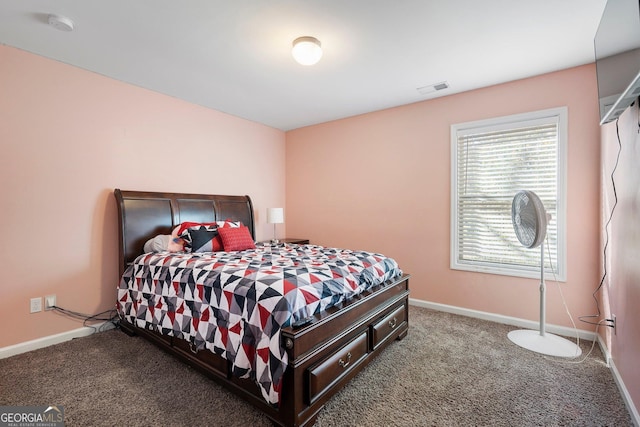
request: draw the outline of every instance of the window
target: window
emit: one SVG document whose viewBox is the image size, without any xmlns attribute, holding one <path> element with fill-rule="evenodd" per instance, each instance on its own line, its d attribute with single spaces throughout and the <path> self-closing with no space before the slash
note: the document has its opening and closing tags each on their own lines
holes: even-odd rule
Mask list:
<svg viewBox="0 0 640 427">
<path fill-rule="evenodd" d="M 456 269 L 534 278 L 540 276 L 540 248 L 528 249 L 522 246 L 515 235 L 511 220 L 511 205 L 514 195 L 521 190 L 531 190 L 539 196 L 551 218 L 547 228 L 547 240 L 545 244 L 545 274 L 555 274 L 557 280 L 566 280 L 565 220 L 565 184 L 567 125 L 567 108 L 554 109 L 455 125 L 451 127 L 452 190 L 451 268 Z"/>
</svg>

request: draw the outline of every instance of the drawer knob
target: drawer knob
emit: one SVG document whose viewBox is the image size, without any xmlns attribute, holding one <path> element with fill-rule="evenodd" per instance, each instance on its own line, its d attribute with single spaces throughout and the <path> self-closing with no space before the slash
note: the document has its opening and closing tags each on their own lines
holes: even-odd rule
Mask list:
<svg viewBox="0 0 640 427">
<path fill-rule="evenodd" d="M 389 327 L 392 329 L 396 327 L 397 323 L 397 319 L 395 316 L 393 319 L 388 322 Z"/>
<path fill-rule="evenodd" d="M 350 352 L 348 352 L 346 356 L 346 362 L 341 358 L 340 358 L 338 363 L 342 368 L 346 368 L 350 363 L 350 361 L 352 356 Z"/>
</svg>

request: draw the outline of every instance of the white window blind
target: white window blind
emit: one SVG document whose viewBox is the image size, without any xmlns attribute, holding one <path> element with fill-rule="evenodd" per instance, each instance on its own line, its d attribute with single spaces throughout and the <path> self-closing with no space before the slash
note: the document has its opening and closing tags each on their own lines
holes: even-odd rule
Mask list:
<svg viewBox="0 0 640 427">
<path fill-rule="evenodd" d="M 559 280 L 565 280 L 564 232 L 565 211 L 564 206 L 564 157 L 566 134 L 566 108 L 562 108 L 452 126 L 452 268 L 528 277 L 539 277 L 540 249 L 525 249 L 516 238 L 511 219 L 511 205 L 514 195 L 521 190 L 531 190 L 539 196 L 551 218 L 547 228 L 548 245 L 545 241 L 545 266 L 549 273 L 555 273 Z"/>
</svg>

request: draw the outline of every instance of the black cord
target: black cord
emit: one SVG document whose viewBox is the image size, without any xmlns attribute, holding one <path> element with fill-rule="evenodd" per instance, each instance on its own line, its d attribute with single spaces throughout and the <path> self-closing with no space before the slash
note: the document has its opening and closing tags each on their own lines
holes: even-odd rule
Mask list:
<svg viewBox="0 0 640 427">
<path fill-rule="evenodd" d="M 600 304 L 597 295 L 601 290 L 607 275 L 607 250 L 609 242 L 609 233 L 608 229 L 613 217 L 614 212 L 618 203 L 617 193 L 614 176 L 617 169 L 622 148 L 619 130 L 619 118 L 616 121 L 616 132 L 618 144 L 618 150 L 614 167 L 610 175 L 611 179 L 614 198 L 614 202 L 607 221 L 604 228 L 606 238 L 603 250 L 603 274 L 600 283 L 593 293 L 592 296 L 595 301 L 596 305 L 597 314 L 580 316 L 577 318 L 582 322 L 594 325 L 599 325 L 601 322 L 593 322 L 584 319 L 595 318 L 600 318 L 601 316 Z M 613 319 L 607 319 L 605 320 L 612 323 Z M 605 325 L 613 328 L 613 324 Z"/>
<path fill-rule="evenodd" d="M 105 325 L 112 324 L 117 328 L 119 324 L 119 317 L 116 309 L 112 309 L 91 315 L 70 310 L 57 306 L 53 306 L 52 309 L 59 313 L 78 320 L 83 320 L 83 326 L 91 328 L 96 332 L 104 331 Z M 100 321 L 109 322 L 97 328 L 87 323 L 92 322 L 97 322 Z M 109 316 L 103 316 L 107 314 Z"/>
</svg>

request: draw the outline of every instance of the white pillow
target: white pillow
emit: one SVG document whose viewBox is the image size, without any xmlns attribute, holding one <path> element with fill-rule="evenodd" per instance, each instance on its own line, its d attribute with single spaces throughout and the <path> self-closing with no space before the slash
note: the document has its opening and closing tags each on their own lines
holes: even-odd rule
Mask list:
<svg viewBox="0 0 640 427">
<path fill-rule="evenodd" d="M 172 238 L 172 235 L 158 235 L 150 239 L 146 242 L 143 249 L 145 253 L 154 252 L 160 252 L 167 251 Z"/>
</svg>

